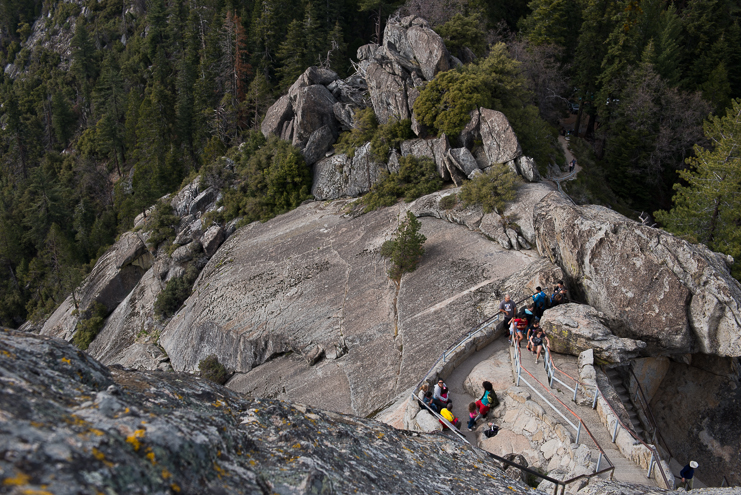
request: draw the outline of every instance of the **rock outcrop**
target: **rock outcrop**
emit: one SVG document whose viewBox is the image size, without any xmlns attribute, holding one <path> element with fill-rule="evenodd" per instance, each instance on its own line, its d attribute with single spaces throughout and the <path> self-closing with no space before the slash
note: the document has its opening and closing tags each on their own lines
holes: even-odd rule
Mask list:
<svg viewBox="0 0 741 495">
<path fill-rule="evenodd" d="M 316 200 L 329 200 L 344 197 L 356 197 L 369 191 L 374 184 L 380 180 L 384 172 L 389 172 L 388 166 L 382 162 L 378 162 L 371 152 L 371 143 L 367 143 L 355 151 L 355 155 L 351 158 L 344 154 L 338 154 L 323 159 L 316 163 L 313 168 L 312 194 Z"/>
<path fill-rule="evenodd" d="M 549 339 L 552 351 L 563 354 L 568 354 L 576 356 L 588 349 L 592 349 L 595 357 L 599 364 L 611 364 L 624 362 L 637 357 L 646 346 L 644 341 L 616 337 L 608 328 L 609 322 L 602 313 L 589 306 L 570 303 L 560 305 L 545 311 L 541 320 L 541 325 Z"/>
<path fill-rule="evenodd" d="M 77 324 L 82 315 L 96 303 L 104 305 L 108 311 L 113 311 L 129 294 L 153 263 L 153 257 L 140 237 L 136 233 L 126 232 L 98 261 L 91 272 L 80 287 L 75 290 L 74 298 L 69 295 L 47 320 L 41 330 L 42 334 L 70 340 L 73 336 Z"/>
<path fill-rule="evenodd" d="M 536 261 L 523 253 L 504 250 L 469 228 L 431 218 L 420 218 L 427 252 L 416 272 L 404 275 L 398 291 L 386 275 L 387 263 L 377 252 L 397 227 L 398 218 L 407 211 L 404 204 L 349 219 L 341 213 L 348 202 L 338 201 L 329 204 L 314 202 L 264 223 L 253 223 L 239 230 L 225 242 L 200 275 L 192 295 L 163 331 L 160 341 L 176 370 L 195 371 L 200 360 L 214 353 L 229 370 L 237 372 L 227 385 L 231 388 L 261 396 L 299 401 L 339 411 L 366 415 L 382 407 L 413 385 L 443 349 L 483 318 L 479 306 L 502 278 Z M 317 345 L 326 350 L 325 357 L 311 365 L 301 356 Z M 341 342 L 345 342 L 347 353 L 331 351 Z"/>
<path fill-rule="evenodd" d="M 551 193 L 537 204 L 533 214 L 538 251 L 563 269 L 567 284 L 577 296 L 609 318 L 611 329 L 617 336 L 645 341 L 652 355 L 700 352 L 722 356 L 741 356 L 741 286 L 729 273 L 726 257 L 710 251 L 702 245 L 693 245 L 661 230 L 641 225 L 609 209 L 598 206 L 576 206 L 558 193 Z"/>
<path fill-rule="evenodd" d="M 443 436 L 405 433 L 375 421 L 326 412 L 280 401 L 250 399 L 203 379 L 183 374 L 130 372 L 119 368 L 110 370 L 65 342 L 20 332 L 0 331 L 0 415 L 3 419 L 0 429 L 4 454 L 0 460 L 0 477 L 9 493 L 49 493 L 48 488 L 61 495 L 84 493 L 232 493 L 237 494 L 276 493 L 410 493 L 425 492 L 466 493 L 483 490 L 497 494 L 530 494 L 530 487 L 506 478 L 496 464 L 469 447 Z"/>
</svg>

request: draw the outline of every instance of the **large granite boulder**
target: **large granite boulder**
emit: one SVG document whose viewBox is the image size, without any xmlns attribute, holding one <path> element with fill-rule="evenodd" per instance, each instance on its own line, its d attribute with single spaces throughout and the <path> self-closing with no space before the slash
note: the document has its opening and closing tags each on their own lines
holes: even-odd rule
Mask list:
<svg viewBox="0 0 741 495">
<path fill-rule="evenodd" d="M 41 330 L 42 334 L 70 340 L 73 336 L 77 324 L 81 316 L 96 303 L 102 304 L 111 312 L 123 301 L 153 263 L 153 257 L 138 234 L 126 231 L 120 238 L 96 263 L 91 272 L 75 292 L 75 298 L 69 296 L 54 312 L 47 320 Z M 78 307 L 74 306 L 76 298 Z"/>
<path fill-rule="evenodd" d="M 409 140 L 402 142 L 400 146 L 402 156 L 429 157 L 434 161 L 439 174 L 445 180 L 451 180 L 451 174 L 450 167 L 447 156 L 450 146 L 447 136 L 443 133 L 440 137 L 431 139 L 421 139 L 421 138 Z"/>
<path fill-rule="evenodd" d="M 533 215 L 538 251 L 561 267 L 572 294 L 604 314 L 610 321 L 610 328 L 617 336 L 646 341 L 651 355 L 699 352 L 724 356 L 741 356 L 741 285 L 729 274 L 727 257 L 711 251 L 702 245 L 693 245 L 661 230 L 639 224 L 607 208 L 593 205 L 577 207 L 558 192 L 547 194 L 536 206 Z"/>
<path fill-rule="evenodd" d="M 372 59 L 366 70 L 366 78 L 374 111 L 379 123 L 384 124 L 394 120 L 405 120 L 411 117 L 407 96 L 407 84 L 404 77 L 387 71 L 381 63 Z"/>
<path fill-rule="evenodd" d="M 107 368 L 72 346 L 60 341 L 26 333 L 4 331 L 0 333 L 0 416 L 2 420 L 3 455 L 0 459 L 4 493 L 133 493 L 236 494 L 429 493 L 464 493 L 481 492 L 524 495 L 532 491 L 524 484 L 506 479 L 496 463 L 467 446 L 442 435 L 409 434 L 373 420 L 333 413 L 272 399 L 251 399 L 204 379 L 181 373 L 148 373 Z"/>
<path fill-rule="evenodd" d="M 298 88 L 295 95 L 291 97 L 293 107 L 295 115 L 292 142 L 294 146 L 303 149 L 314 132 L 325 126 L 329 127 L 336 139 L 339 127 L 334 115 L 334 105 L 337 101 L 329 90 L 320 84 Z"/>
<path fill-rule="evenodd" d="M 639 340 L 617 337 L 610 331 L 608 318 L 590 306 L 571 303 L 560 305 L 545 311 L 541 320 L 541 325 L 549 339 L 552 351 L 562 354 L 568 354 L 576 356 L 588 349 L 592 349 L 598 364 L 611 364 L 625 362 L 638 357 L 639 353 L 646 348 L 646 344 Z"/>
<path fill-rule="evenodd" d="M 388 169 L 385 163 L 377 161 L 371 152 L 371 143 L 367 143 L 356 150 L 354 157 L 350 158 L 344 154 L 335 155 L 323 159 L 316 163 L 313 168 L 312 194 L 316 200 L 327 200 L 350 196 L 355 197 L 368 192 L 374 184 L 380 180 Z"/>
<path fill-rule="evenodd" d="M 285 124 L 293 119 L 294 113 L 290 97 L 286 94 L 281 97 L 268 109 L 261 125 L 261 130 L 264 136 L 267 137 L 272 134 L 280 138 Z"/>
<path fill-rule="evenodd" d="M 480 108 L 479 129 L 479 134 L 482 140 L 483 146 L 490 163 L 507 163 L 521 156 L 522 152 L 516 136 L 508 120 L 501 112 L 484 108 Z"/>
<path fill-rule="evenodd" d="M 242 392 L 299 401 L 366 416 L 413 386 L 441 351 L 484 317 L 480 305 L 501 279 L 535 261 L 531 256 L 503 249 L 467 227 L 428 217 L 420 218 L 427 252 L 416 272 L 404 275 L 399 288 L 387 278 L 387 262 L 378 254 L 381 244 L 391 236 L 407 206 L 400 204 L 351 219 L 343 214 L 347 202 L 336 201 L 332 203 L 312 202 L 262 224 L 258 222 L 243 227 L 228 238 L 203 270 L 191 296 L 164 329 L 160 341 L 175 370 L 195 371 L 200 360 L 214 353 L 227 368 L 236 372 L 227 386 Z M 310 348 L 336 349 L 341 341 L 346 352 L 328 352 L 311 367 L 300 354 Z"/>
<path fill-rule="evenodd" d="M 535 207 L 543 197 L 557 189 L 552 184 L 542 182 L 538 183 L 526 183 L 518 187 L 516 199 L 506 205 L 502 215 L 507 218 L 511 224 L 516 224 L 520 233 L 530 244 L 535 245 L 536 241 L 536 235 L 533 223 L 533 212 Z"/>
<path fill-rule="evenodd" d="M 422 74 L 426 80 L 431 81 L 437 73 L 446 71 L 451 68 L 450 61 L 450 56 L 441 37 L 436 33 L 427 25 L 413 25 L 406 31 L 406 39 L 413 52 L 414 58 L 418 61 Z"/>
</svg>

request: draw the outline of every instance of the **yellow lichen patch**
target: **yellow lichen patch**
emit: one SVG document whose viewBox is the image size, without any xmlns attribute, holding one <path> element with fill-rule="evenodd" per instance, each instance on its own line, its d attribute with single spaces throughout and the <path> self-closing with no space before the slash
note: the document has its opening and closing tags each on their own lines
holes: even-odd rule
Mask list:
<svg viewBox="0 0 741 495">
<path fill-rule="evenodd" d="M 94 435 L 98 436 L 102 436 L 105 434 L 100 430 L 92 428 L 89 432 L 93 434 Z"/>
<path fill-rule="evenodd" d="M 165 480 L 169 479 L 172 475 L 171 474 L 167 469 L 163 469 L 161 473 L 162 478 Z"/>
<path fill-rule="evenodd" d="M 27 495 L 53 495 L 52 493 L 46 490 L 40 489 L 35 489 L 32 488 L 28 489 L 23 489 L 20 494 Z"/>
<path fill-rule="evenodd" d="M 137 452 L 141 446 L 139 439 L 143 438 L 145 435 L 145 430 L 141 429 L 137 429 L 134 433 L 126 437 L 126 442 L 131 444 L 134 448 Z"/>
<path fill-rule="evenodd" d="M 176 483 L 172 483 L 170 486 L 173 491 L 177 493 L 178 493 L 181 491 L 180 487 Z"/>
<path fill-rule="evenodd" d="M 222 475 L 227 475 L 227 473 L 216 463 L 213 464 L 214 470 L 219 474 L 219 478 Z"/>
<path fill-rule="evenodd" d="M 22 472 L 18 472 L 15 477 L 8 477 L 3 480 L 3 485 L 10 486 L 15 486 L 26 485 L 30 480 L 30 476 Z"/>
<path fill-rule="evenodd" d="M 146 458 L 154 465 L 156 463 L 155 460 L 155 454 L 152 452 L 150 452 L 146 454 Z"/>
<path fill-rule="evenodd" d="M 382 439 L 384 437 L 384 433 L 380 432 L 378 433 L 376 434 L 378 435 L 376 435 L 378 439 Z"/>
<path fill-rule="evenodd" d="M 96 459 L 101 461 L 105 459 L 105 455 L 96 448 L 94 446 L 92 449 L 92 453 L 93 455 Z"/>
<path fill-rule="evenodd" d="M 298 442 L 291 447 L 295 449 L 301 448 L 301 444 Z"/>
<path fill-rule="evenodd" d="M 256 465 L 256 461 L 252 460 L 249 461 L 250 465 L 254 466 Z"/>
<path fill-rule="evenodd" d="M 222 406 L 224 405 L 221 400 L 217 400 L 216 402 L 212 403 L 212 406 L 217 407 L 217 408 Z"/>
<path fill-rule="evenodd" d="M 36 428 L 40 428 L 44 426 L 43 423 L 38 422 L 34 421 L 32 421 L 30 422 L 31 426 L 32 426 Z"/>
<path fill-rule="evenodd" d="M 61 358 L 61 361 L 65 363 L 66 364 L 70 365 L 71 363 L 70 359 L 69 359 L 65 357 Z"/>
<path fill-rule="evenodd" d="M 10 358 L 15 358 L 15 355 L 6 350 L 2 350 L 2 354 L 7 357 Z"/>
</svg>

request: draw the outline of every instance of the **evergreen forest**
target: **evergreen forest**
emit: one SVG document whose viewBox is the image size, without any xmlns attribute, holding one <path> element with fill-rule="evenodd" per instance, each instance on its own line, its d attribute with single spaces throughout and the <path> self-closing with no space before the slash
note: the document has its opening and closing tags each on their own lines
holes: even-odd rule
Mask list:
<svg viewBox="0 0 741 495">
<path fill-rule="evenodd" d="M 310 65 L 324 66 L 344 77 L 351 75 L 357 47 L 380 40 L 389 15 L 422 15 L 445 40 L 450 52 L 471 65 L 440 75 L 429 85 L 454 98 L 463 83 L 483 88 L 473 101 L 507 108 L 514 127 L 525 129 L 521 140 L 541 161 L 555 159 L 547 148 L 572 110 L 580 136 L 571 141 L 584 173 L 567 190 L 577 201 L 605 204 L 634 218 L 645 212 L 667 229 L 733 256 L 741 256 L 741 158 L 738 154 L 741 86 L 741 6 L 734 0 L 396 0 L 0 0 L 0 155 L 0 325 L 13 327 L 46 317 L 76 287 L 119 234 L 132 228 L 136 217 L 200 173 L 215 174 L 213 164 L 240 147 L 246 180 L 229 194 L 242 195 L 225 208 L 250 220 L 264 220 L 305 200 L 310 175 L 298 152 L 287 143 L 264 139 L 258 130 L 266 111 Z M 431 112 L 435 102 L 423 96 L 414 110 L 441 130 L 465 125 Z M 281 183 L 296 175 L 296 190 L 276 193 L 273 183 Z M 507 87 L 506 98 L 490 88 Z M 507 74 L 496 74 L 492 67 L 507 67 Z M 447 102 L 447 109 L 463 103 Z"/>
</svg>

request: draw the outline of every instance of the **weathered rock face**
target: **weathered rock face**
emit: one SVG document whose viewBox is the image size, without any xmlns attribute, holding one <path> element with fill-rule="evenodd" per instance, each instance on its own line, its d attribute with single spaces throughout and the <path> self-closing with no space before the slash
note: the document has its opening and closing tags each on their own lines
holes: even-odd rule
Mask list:
<svg viewBox="0 0 741 495">
<path fill-rule="evenodd" d="M 450 167 L 447 156 L 450 146 L 449 142 L 444 133 L 440 137 L 432 139 L 415 139 L 402 142 L 400 147 L 402 156 L 428 157 L 433 160 L 441 177 L 445 180 L 451 180 L 451 174 Z"/>
<path fill-rule="evenodd" d="M 533 215 L 538 251 L 563 268 L 569 287 L 587 303 L 605 314 L 612 322 L 610 327 L 617 336 L 645 340 L 652 355 L 673 354 L 699 351 L 720 356 L 741 356 L 741 286 L 730 274 L 722 255 L 710 251 L 702 245 L 692 245 L 663 231 L 638 224 L 611 210 L 596 206 L 577 207 L 557 193 L 551 193 L 536 205 Z"/>
<path fill-rule="evenodd" d="M 715 356 L 696 354 L 691 356 L 688 364 L 670 360 L 665 374 L 651 401 L 651 407 L 662 435 L 666 440 L 676 459 L 696 459 L 701 466 L 697 476 L 706 484 L 720 486 L 724 475 L 732 486 L 741 486 L 741 473 L 738 466 L 741 461 L 741 437 L 738 431 L 739 405 L 741 401 L 741 371 L 738 358 L 719 358 Z"/>
<path fill-rule="evenodd" d="M 344 154 L 335 155 L 323 159 L 316 163 L 313 168 L 312 194 L 316 200 L 327 200 L 350 196 L 355 197 L 368 192 L 374 184 L 381 179 L 383 172 L 388 171 L 387 165 L 381 162 L 377 162 L 371 153 L 371 143 L 367 143 L 356 150 L 354 157 L 350 158 Z"/>
<path fill-rule="evenodd" d="M 489 158 L 490 163 L 507 163 L 521 156 L 522 152 L 516 136 L 506 117 L 501 112 L 484 108 L 480 108 L 479 131 L 487 157 Z"/>
<path fill-rule="evenodd" d="M 532 493 L 528 486 L 505 478 L 497 465 L 466 446 L 440 435 L 408 434 L 377 422 L 270 400 L 252 400 L 208 381 L 183 374 L 110 370 L 64 342 L 19 332 L 0 330 L 0 415 L 3 419 L 0 431 L 4 454 L 0 461 L 3 486 L 27 493 L 41 493 L 53 486 L 54 494 L 101 493 L 232 493 L 239 494 L 276 493 L 413 493 L 439 490 L 448 493 L 466 493 L 483 490 L 492 494 Z M 350 476 L 346 469 L 351 463 L 354 468 Z"/>
<path fill-rule="evenodd" d="M 333 409 L 365 415 L 382 407 L 416 382 L 440 352 L 483 317 L 477 307 L 495 282 L 534 261 L 529 256 L 504 249 L 462 226 L 428 218 L 421 219 L 427 253 L 417 271 L 404 276 L 397 296 L 395 285 L 386 277 L 386 262 L 377 254 L 381 245 L 395 230 L 399 216 L 404 214 L 403 205 L 372 212 L 351 220 L 342 215 L 345 202 L 312 203 L 265 223 L 254 223 L 242 228 L 225 242 L 203 271 L 183 309 L 167 324 L 160 341 L 176 370 L 195 370 L 200 360 L 213 353 L 230 369 L 237 372 L 227 386 L 261 396 L 296 400 Z M 311 367 L 302 356 L 318 345 L 325 350 L 326 357 Z M 329 352 L 344 340 L 348 353 Z M 465 291 L 480 284 L 481 288 L 471 293 Z"/>
<path fill-rule="evenodd" d="M 314 132 L 326 126 L 336 135 L 338 131 L 338 125 L 334 115 L 334 105 L 337 101 L 329 90 L 324 86 L 317 84 L 298 89 L 295 95 L 291 97 L 295 115 L 292 142 L 294 146 L 303 149 Z"/>
<path fill-rule="evenodd" d="M 81 314 L 93 306 L 96 302 L 105 305 L 111 312 L 127 296 L 153 262 L 153 257 L 140 237 L 135 233 L 127 232 L 100 258 L 85 281 L 75 292 L 79 307 L 76 308 L 71 295 L 60 305 L 44 324 L 41 333 L 69 340 L 73 335 Z"/>
<path fill-rule="evenodd" d="M 541 320 L 541 325 L 550 341 L 551 350 L 558 353 L 577 356 L 587 349 L 593 349 L 595 358 L 599 364 L 624 362 L 637 357 L 646 346 L 643 341 L 616 337 L 607 326 L 609 322 L 604 315 L 589 306 L 570 303 L 560 305 L 545 311 Z"/>
<path fill-rule="evenodd" d="M 294 114 L 290 96 L 287 94 L 280 97 L 267 111 L 264 119 L 261 125 L 261 131 L 265 137 L 272 134 L 280 137 L 284 128 L 284 125 L 293 119 Z"/>
<path fill-rule="evenodd" d="M 159 327 L 154 318 L 154 304 L 157 296 L 165 286 L 160 273 L 161 267 L 158 263 L 142 277 L 142 278 L 133 290 L 118 306 L 108 318 L 102 330 L 90 345 L 87 351 L 91 356 L 105 364 L 123 364 L 127 360 L 131 366 L 139 369 L 157 369 L 159 362 L 147 359 L 146 356 L 135 358 L 137 366 L 132 366 L 132 352 L 129 348 L 135 344 L 138 336 L 152 335 Z M 136 350 L 143 350 L 138 346 Z"/>
</svg>

